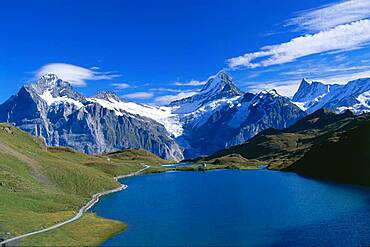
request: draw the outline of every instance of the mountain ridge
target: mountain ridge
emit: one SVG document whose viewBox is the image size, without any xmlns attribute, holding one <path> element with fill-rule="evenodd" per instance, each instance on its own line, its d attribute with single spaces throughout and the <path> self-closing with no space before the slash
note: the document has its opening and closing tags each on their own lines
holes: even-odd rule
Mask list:
<svg viewBox="0 0 370 247">
<path fill-rule="evenodd" d="M 232 146 L 244 143 L 265 129 L 286 129 L 316 109 L 327 108 L 340 113 L 350 109 L 356 114 L 370 109 L 370 79 L 357 79 L 345 85 L 326 85 L 320 82 L 309 82 L 304 78 L 297 92 L 291 99 L 281 95 L 273 89 L 256 93 L 242 92 L 234 83 L 232 78 L 224 70 L 209 78 L 200 91 L 192 96 L 172 102 L 166 106 L 156 106 L 131 102 L 122 99 L 115 92 L 103 91 L 91 97 L 86 97 L 74 90 L 71 85 L 52 74 L 46 74 L 35 83 L 23 86 L 17 95 L 11 97 L 0 106 L 0 121 L 11 123 L 35 135 L 43 138 L 48 145 L 56 146 L 65 145 L 87 153 L 99 153 L 119 150 L 123 148 L 143 148 L 164 158 L 178 161 L 204 155 L 208 155 Z"/>
<path fill-rule="evenodd" d="M 327 108 L 338 113 L 342 112 L 348 109 L 358 115 L 370 111 L 370 78 L 358 78 L 360 79 L 352 80 L 345 84 L 324 84 L 320 82 L 313 82 L 310 84 L 303 79 L 298 90 L 291 101 L 309 114 L 321 108 Z"/>
<path fill-rule="evenodd" d="M 85 97 L 73 90 L 70 84 L 59 79 L 56 75 L 50 74 L 40 78 L 36 83 L 22 87 L 18 93 L 0 106 L 0 121 L 10 123 L 34 135 L 42 138 L 49 146 L 68 146 L 87 153 L 100 153 L 119 150 L 126 148 L 142 148 L 150 151 L 164 158 L 178 161 L 183 158 L 181 149 L 162 125 L 154 120 L 107 107 L 100 101 Z"/>
</svg>

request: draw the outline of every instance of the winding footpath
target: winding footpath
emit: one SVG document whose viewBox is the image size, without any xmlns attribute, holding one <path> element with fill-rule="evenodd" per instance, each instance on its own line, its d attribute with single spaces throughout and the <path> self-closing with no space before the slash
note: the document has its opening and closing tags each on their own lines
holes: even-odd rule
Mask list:
<svg viewBox="0 0 370 247">
<path fill-rule="evenodd" d="M 127 189 L 128 187 L 127 185 L 121 184 L 121 186 L 115 189 L 98 193 L 92 196 L 92 199 L 86 204 L 82 207 L 80 209 L 76 215 L 72 218 L 63 222 L 57 224 L 47 228 L 35 231 L 22 235 L 12 238 L 8 239 L 4 241 L 0 242 L 0 246 L 10 243 L 14 241 L 18 240 L 34 235 L 47 232 L 56 229 L 73 222 L 81 218 L 85 212 L 86 212 L 99 201 L 100 197 L 113 193 Z M 133 173 L 116 177 L 114 178 L 117 182 L 120 179 L 138 175 L 140 174 L 151 166 L 145 165 L 145 167 Z"/>
</svg>

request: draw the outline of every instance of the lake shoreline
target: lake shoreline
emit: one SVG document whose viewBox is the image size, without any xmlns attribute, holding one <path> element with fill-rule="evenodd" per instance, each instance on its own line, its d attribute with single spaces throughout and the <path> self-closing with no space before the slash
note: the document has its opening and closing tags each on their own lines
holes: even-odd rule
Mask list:
<svg viewBox="0 0 370 247">
<path fill-rule="evenodd" d="M 6 245 L 15 241 L 18 241 L 31 236 L 48 232 L 59 228 L 76 221 L 80 219 L 95 205 L 99 202 L 101 198 L 107 195 L 119 192 L 128 188 L 129 187 L 118 180 L 125 178 L 139 175 L 151 166 L 145 165 L 145 167 L 135 172 L 125 175 L 114 177 L 114 180 L 121 184 L 119 187 L 114 189 L 101 192 L 94 194 L 88 202 L 80 208 L 75 216 L 69 219 L 49 227 L 31 232 L 5 240 L 0 242 L 0 246 Z M 106 240 L 101 240 L 104 241 Z"/>
<path fill-rule="evenodd" d="M 184 166 L 179 164 L 170 165 L 154 166 L 146 166 L 145 169 L 140 170 L 131 174 L 114 177 L 120 183 L 127 189 L 129 185 L 125 185 L 123 181 L 126 178 L 138 176 L 143 175 L 158 174 L 174 172 L 196 172 L 219 171 L 223 170 L 228 171 L 254 171 L 263 170 L 272 172 L 289 173 L 294 174 L 305 179 L 320 182 L 326 183 L 338 186 L 349 186 L 360 189 L 366 189 L 370 188 L 366 186 L 362 186 L 354 184 L 350 184 L 342 183 L 334 181 L 318 179 L 306 176 L 290 171 L 277 170 L 273 169 L 268 169 L 268 166 L 262 165 L 255 167 L 247 168 L 243 168 L 231 166 L 211 166 L 205 167 L 209 169 L 198 169 L 202 168 L 202 164 L 192 164 Z M 109 238 L 102 241 L 102 243 L 124 232 L 126 229 L 124 231 L 118 232 Z M 175 167 L 169 167 L 173 165 Z M 121 222 L 125 223 L 124 221 Z"/>
<path fill-rule="evenodd" d="M 294 220 L 287 225 L 292 224 L 292 230 L 296 224 L 301 225 L 301 220 L 305 225 L 309 222 L 318 222 L 313 225 L 308 224 L 311 234 L 318 234 L 319 239 L 313 240 L 302 231 L 298 232 L 304 237 L 305 241 L 318 241 L 321 237 L 324 241 L 328 236 L 323 236 L 315 230 L 322 225 L 318 223 L 323 220 L 336 230 L 337 224 L 342 224 L 343 217 L 339 215 L 356 213 L 357 209 L 351 207 L 357 204 L 362 210 L 368 208 L 364 203 L 363 196 L 369 197 L 369 190 L 365 188 L 336 184 L 305 178 L 294 173 L 265 170 L 252 170 L 248 172 L 240 172 L 240 170 L 218 169 L 208 175 L 199 172 L 187 173 L 170 171 L 151 176 L 146 176 L 142 179 L 136 177 L 126 183 L 133 189 L 107 198 L 97 205 L 94 209 L 98 216 L 110 219 L 126 222 L 133 227 L 128 231 L 118 234 L 104 242 L 104 247 L 120 243 L 130 245 L 147 244 L 151 241 L 158 241 L 164 245 L 170 245 L 174 243 L 195 245 L 217 243 L 214 245 L 235 244 L 240 244 L 239 240 L 233 237 L 234 230 L 238 233 L 234 236 L 243 236 L 246 230 L 246 242 L 258 235 L 250 233 L 259 230 L 265 231 L 266 240 L 260 239 L 261 243 L 270 244 L 262 241 L 276 241 L 272 238 L 267 238 L 274 229 L 280 233 L 281 220 L 293 210 L 292 216 Z M 233 230 L 219 243 L 211 237 L 217 227 L 228 233 L 228 228 L 223 229 L 223 220 L 227 221 L 227 226 Z M 197 222 L 192 239 L 182 239 L 181 235 L 186 233 L 190 223 L 195 216 Z M 213 212 L 223 219 L 219 222 L 212 221 L 213 216 L 208 219 L 209 204 L 220 208 Z M 274 223 L 272 229 L 265 229 L 265 220 L 262 211 L 266 211 L 270 213 Z M 362 226 L 346 220 L 343 224 L 348 231 Z M 238 211 L 224 210 L 231 199 L 231 205 L 246 205 L 242 207 L 233 208 Z M 155 238 L 163 232 L 167 233 L 172 240 L 160 240 Z M 157 230 L 152 234 L 153 217 L 158 214 L 163 216 L 154 220 Z M 227 188 L 222 188 L 218 181 L 229 181 Z M 211 224 L 213 230 L 208 237 L 206 224 Z M 153 211 L 152 215 L 136 213 L 151 208 L 148 212 Z M 250 216 L 252 227 L 245 227 L 245 220 L 249 221 Z M 219 193 L 228 197 L 224 200 L 219 201 Z M 361 234 L 362 243 L 367 243 L 366 236 Z M 286 193 L 292 190 L 298 190 L 304 193 Z M 330 198 L 340 200 L 335 205 Z M 300 214 L 306 211 L 315 213 L 306 215 Z M 166 201 L 165 205 L 156 203 L 156 201 Z M 298 206 L 293 206 L 295 202 L 304 203 Z M 354 204 L 347 204 L 348 200 L 354 200 Z M 122 205 L 125 205 L 125 211 L 122 215 Z M 237 215 L 249 215 L 244 219 Z M 303 196 L 315 194 L 314 198 Z M 230 191 L 241 193 L 241 195 L 230 193 Z M 277 207 L 266 207 L 266 203 Z M 283 193 L 282 201 L 281 201 L 279 193 Z M 361 214 L 367 214 L 368 210 L 364 210 Z M 362 218 L 354 214 L 358 221 Z M 320 203 L 316 205 L 317 195 Z M 200 238 L 198 242 L 193 237 Z M 344 240 L 351 242 L 348 237 Z M 254 188 L 245 190 L 240 188 Z M 251 215 L 247 212 L 256 212 Z M 142 239 L 137 237 L 147 236 Z M 272 193 L 266 193 L 266 189 Z M 177 201 L 174 205 L 172 200 Z M 185 207 L 190 209 L 184 211 Z M 223 214 L 219 215 L 221 209 Z M 249 208 L 251 204 L 254 208 Z M 297 183 L 301 186 L 296 187 Z M 254 200 L 250 201 L 251 196 Z"/>
</svg>

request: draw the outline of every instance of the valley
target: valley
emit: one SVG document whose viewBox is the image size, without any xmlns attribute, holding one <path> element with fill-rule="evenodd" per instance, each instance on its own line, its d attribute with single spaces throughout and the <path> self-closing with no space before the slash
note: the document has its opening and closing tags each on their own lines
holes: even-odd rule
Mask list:
<svg viewBox="0 0 370 247">
<path fill-rule="evenodd" d="M 113 92 L 103 92 L 91 97 L 86 97 L 74 90 L 71 85 L 52 74 L 45 75 L 38 82 L 22 87 L 20 91 L 0 106 L 0 132 L 0 155 L 1 159 L 0 190 L 0 234 L 4 240 L 27 233 L 47 228 L 74 217 L 81 207 L 91 200 L 92 196 L 107 191 L 114 190 L 122 186 L 115 178 L 142 171 L 149 176 L 163 176 L 167 172 L 182 172 L 195 173 L 234 170 L 241 172 L 255 172 L 265 168 L 269 171 L 293 172 L 306 177 L 334 182 L 369 186 L 370 142 L 369 119 L 368 79 L 359 79 L 342 86 L 326 86 L 320 83 L 303 80 L 296 94 L 292 99 L 279 95 L 275 90 L 263 91 L 259 93 L 244 93 L 236 87 L 228 74 L 222 71 L 210 78 L 201 90 L 192 96 L 171 103 L 165 106 L 146 105 L 125 101 Z M 47 245 L 51 242 L 55 244 L 80 245 L 97 245 L 130 227 L 114 218 L 110 220 L 96 216 L 93 209 L 76 221 L 53 230 L 19 240 L 21 245 Z M 191 163 L 187 165 L 164 166 L 179 161 Z M 337 93 L 328 89 L 336 87 Z"/>
</svg>

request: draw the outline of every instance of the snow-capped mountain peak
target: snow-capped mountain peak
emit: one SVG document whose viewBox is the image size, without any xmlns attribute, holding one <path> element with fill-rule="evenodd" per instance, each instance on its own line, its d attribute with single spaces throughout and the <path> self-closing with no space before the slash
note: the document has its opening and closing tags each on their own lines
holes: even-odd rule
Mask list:
<svg viewBox="0 0 370 247">
<path fill-rule="evenodd" d="M 327 85 L 320 82 L 315 82 L 309 83 L 303 80 L 298 90 L 293 98 L 293 103 L 295 104 L 308 113 L 311 113 L 322 108 L 326 108 L 339 113 L 350 109 L 354 114 L 359 114 L 370 111 L 370 78 L 362 78 L 360 79 L 354 80 L 342 85 L 334 84 Z"/>
<path fill-rule="evenodd" d="M 297 102 L 304 102 L 313 100 L 318 97 L 322 97 L 324 95 L 329 92 L 329 86 L 317 81 L 309 82 L 305 79 L 302 79 L 301 83 L 298 90 L 293 97 L 292 101 Z"/>
<path fill-rule="evenodd" d="M 175 112 L 181 114 L 193 113 L 202 108 L 207 107 L 207 105 L 215 105 L 214 103 L 216 102 L 222 103 L 229 100 L 227 99 L 234 99 L 243 96 L 243 94 L 238 87 L 234 85 L 231 77 L 224 71 L 221 71 L 215 75 L 209 78 L 207 82 L 204 86 L 201 91 L 190 97 L 172 102 L 170 103 L 169 107 L 178 107 Z M 213 110 L 216 107 L 212 107 Z M 220 105 L 218 103 L 216 105 Z"/>
<path fill-rule="evenodd" d="M 227 93 L 231 94 L 240 95 L 243 93 L 233 84 L 233 81 L 231 77 L 224 71 L 220 71 L 214 76 L 210 77 L 200 92 L 200 94 L 210 94 L 208 93 L 219 94 Z"/>
<path fill-rule="evenodd" d="M 25 87 L 27 91 L 32 92 L 30 93 L 34 95 L 38 95 L 48 106 L 63 104 L 68 104 L 76 106 L 79 109 L 83 107 L 83 103 L 86 101 L 85 97 L 74 90 L 69 82 L 64 81 L 54 74 L 49 73 L 44 75 L 35 83 Z"/>
<path fill-rule="evenodd" d="M 64 81 L 56 76 L 58 75 L 51 73 L 49 73 L 44 75 L 34 84 L 38 89 L 42 90 L 58 88 L 58 89 L 65 88 L 71 88 L 71 84 L 68 82 Z"/>
<path fill-rule="evenodd" d="M 181 133 L 181 126 L 172 122 L 176 122 L 176 118 L 172 118 L 171 112 L 159 108 L 124 102 L 115 94 L 107 92 L 101 93 L 94 98 L 86 98 L 74 90 L 71 85 L 52 74 L 48 74 L 40 78 L 36 83 L 23 86 L 17 94 L 8 99 L 5 103 L 0 105 L 0 121 L 11 123 L 30 133 L 43 138 L 48 145 L 57 146 L 61 145 L 68 146 L 87 153 L 98 153 L 114 151 L 126 148 L 143 148 L 164 158 L 178 161 L 183 159 L 182 151 L 169 133 Z"/>
</svg>

